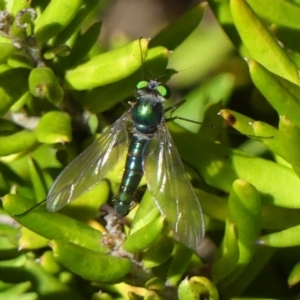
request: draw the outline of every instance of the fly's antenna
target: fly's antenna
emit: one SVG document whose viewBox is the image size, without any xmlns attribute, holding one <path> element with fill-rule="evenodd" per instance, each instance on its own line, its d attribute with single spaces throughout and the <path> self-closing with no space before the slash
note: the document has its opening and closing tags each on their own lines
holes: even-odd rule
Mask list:
<svg viewBox="0 0 300 300">
<path fill-rule="evenodd" d="M 168 77 L 166 81 L 170 79 L 170 77 L 179 72 L 173 69 L 169 69 L 165 70 L 164 74 L 158 77 L 155 77 L 155 76 L 151 69 L 149 68 L 146 69 L 146 64 L 145 60 L 143 56 L 141 40 L 144 38 L 140 37 L 139 40 L 140 53 L 141 69 L 141 76 L 142 80 L 147 80 L 145 75 L 145 71 L 149 72 L 150 76 L 150 78 L 158 82 L 160 82 L 161 79 L 165 77 Z M 168 51 L 171 52 L 173 51 Z"/>
<path fill-rule="evenodd" d="M 139 40 L 140 51 L 141 67 L 141 74 L 142 72 L 141 76 L 142 80 L 145 80 L 145 61 L 143 57 L 142 50 L 141 42 L 142 36 Z M 149 69 L 146 70 L 150 73 L 151 78 L 155 77 L 154 76 L 153 72 Z"/>
<path fill-rule="evenodd" d="M 140 52 L 141 66 L 142 79 L 144 79 L 145 74 L 144 73 L 144 61 L 142 51 L 141 41 L 142 37 L 140 38 L 139 39 Z"/>
<path fill-rule="evenodd" d="M 19 217 L 24 215 L 31 211 L 37 207 L 41 205 L 46 202 L 46 199 L 45 199 L 40 202 L 36 204 L 27 210 L 22 213 L 18 214 L 13 215 L 16 217 Z"/>
<path fill-rule="evenodd" d="M 171 78 L 170 77 L 178 73 L 178 71 L 173 69 L 166 69 L 163 75 L 159 76 L 156 80 L 160 82 L 161 82 L 161 80 L 165 77 L 167 77 L 166 81 L 167 81 Z"/>
</svg>

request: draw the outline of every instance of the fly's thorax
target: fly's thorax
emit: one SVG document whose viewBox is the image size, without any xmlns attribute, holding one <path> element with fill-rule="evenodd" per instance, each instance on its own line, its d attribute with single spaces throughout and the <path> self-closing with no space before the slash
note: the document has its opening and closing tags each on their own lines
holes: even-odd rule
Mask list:
<svg viewBox="0 0 300 300">
<path fill-rule="evenodd" d="M 162 121 L 164 111 L 162 102 L 156 97 L 150 94 L 148 94 L 138 98 L 137 102 L 131 110 L 131 116 L 136 130 L 142 133 L 147 134 L 154 132 Z"/>
</svg>

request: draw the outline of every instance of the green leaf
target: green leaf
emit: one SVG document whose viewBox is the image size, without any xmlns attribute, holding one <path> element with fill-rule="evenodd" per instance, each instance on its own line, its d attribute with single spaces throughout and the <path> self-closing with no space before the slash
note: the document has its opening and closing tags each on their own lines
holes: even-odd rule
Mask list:
<svg viewBox="0 0 300 300">
<path fill-rule="evenodd" d="M 67 243 L 61 240 L 51 241 L 51 246 L 53 250 L 54 256 L 55 259 L 64 266 L 69 269 L 73 272 L 88 280 L 95 281 L 105 281 L 103 282 L 111 281 L 119 279 L 125 275 L 130 271 L 131 265 L 130 261 L 128 259 L 115 257 L 87 249 L 71 243 Z"/>
<path fill-rule="evenodd" d="M 148 40 L 143 38 L 135 41 L 128 45 L 93 57 L 87 62 L 66 73 L 65 80 L 68 88 L 80 90 L 84 90 L 106 85 L 125 78 L 138 69 L 142 63 L 142 57 L 145 57 L 147 50 Z"/>
<path fill-rule="evenodd" d="M 62 269 L 62 267 L 56 262 L 54 258 L 53 253 L 50 249 L 49 251 L 45 251 L 41 257 L 40 258 L 40 263 L 43 268 L 48 272 L 52 274 L 56 274 L 60 272 Z"/>
<path fill-rule="evenodd" d="M 145 268 L 152 268 L 160 265 L 167 261 L 170 257 L 172 253 L 174 246 L 174 239 L 170 237 L 162 236 L 161 236 L 156 242 L 149 247 L 144 254 L 143 259 L 143 264 Z"/>
<path fill-rule="evenodd" d="M 165 28 L 159 33 L 150 41 L 149 46 L 151 48 L 158 46 L 163 46 L 169 49 L 173 50 L 179 45 L 196 29 L 200 22 L 203 16 L 204 10 L 206 8 L 206 4 L 202 3 L 195 6 L 190 10 L 177 19 L 167 27 Z"/>
<path fill-rule="evenodd" d="M 237 264 L 239 260 L 239 250 L 235 224 L 227 222 L 225 231 L 225 235 L 221 246 L 219 250 L 218 256 L 213 264 L 212 273 L 212 279 L 214 283 L 216 283 L 221 280 L 225 278 L 233 271 Z"/>
<path fill-rule="evenodd" d="M 284 51 L 279 45 L 277 41 L 266 28 L 245 0 L 231 0 L 230 5 L 232 16 L 236 27 L 240 35 L 242 40 L 250 55 L 250 58 L 258 62 L 271 72 L 276 74 L 296 84 L 299 84 L 299 80 L 298 71 L 296 67 L 285 53 Z"/>
<path fill-rule="evenodd" d="M 279 135 L 281 143 L 282 146 L 285 152 L 287 159 L 288 162 L 292 165 L 293 169 L 298 176 L 299 178 L 300 176 L 300 165 L 298 165 L 299 160 L 300 140 L 300 128 L 289 120 L 287 117 L 283 116 L 280 118 L 279 127 Z"/>
<path fill-rule="evenodd" d="M 157 220 L 160 215 L 159 211 L 154 203 L 152 194 L 147 190 L 144 195 L 139 206 L 135 216 L 131 224 L 130 231 L 131 235 L 132 234 L 139 230 L 148 224 Z"/>
<path fill-rule="evenodd" d="M 8 135 L 9 136 L 0 136 L 0 145 L 1 143 L 0 152 L 0 156 L 4 156 L 8 155 L 25 151 L 31 148 L 37 144 L 37 141 L 33 132 L 27 130 L 23 130 L 16 133 Z"/>
<path fill-rule="evenodd" d="M 219 290 L 221 290 L 222 296 L 226 299 L 237 299 L 232 297 L 234 297 L 237 295 L 245 295 L 245 290 L 254 280 L 258 278 L 258 275 L 262 273 L 260 272 L 266 267 L 267 263 L 269 265 L 271 259 L 275 251 L 273 249 L 266 247 L 257 247 L 256 251 L 250 263 L 246 265 L 243 273 L 231 284 L 225 287 L 218 284 Z M 223 285 L 227 284 L 226 279 Z"/>
<path fill-rule="evenodd" d="M 144 296 L 144 299 L 147 300 L 163 300 L 163 298 L 159 296 L 156 292 L 152 291 L 148 291 Z"/>
<path fill-rule="evenodd" d="M 222 145 L 207 141 L 181 129 L 173 124 L 169 124 L 169 127 L 172 131 L 175 142 L 183 160 L 196 168 L 206 183 L 216 188 L 228 193 L 234 180 L 241 178 L 253 185 L 259 191 L 263 205 L 279 206 L 289 208 L 300 208 L 299 198 L 300 188 L 300 182 L 298 177 L 291 169 L 268 160 L 252 156 L 238 150 L 233 150 Z"/>
<path fill-rule="evenodd" d="M 289 1 L 281 0 L 266 0 L 259 2 L 255 0 L 247 0 L 247 2 L 252 8 L 256 14 L 268 21 L 268 22 L 287 27 L 294 29 L 300 29 L 299 19 L 300 17 L 300 7 L 294 3 Z"/>
<path fill-rule="evenodd" d="M 27 10 L 31 7 L 30 3 L 25 0 L 20 0 L 18 1 L 13 1 L 13 4 L 11 9 L 11 13 L 15 20 L 16 20 L 17 17 L 19 20 L 18 24 L 19 23 L 23 25 L 28 24 L 26 25 L 31 25 L 32 21 L 34 20 L 36 16 L 34 12 Z M 10 35 L 16 39 L 17 36 L 19 40 L 19 41 L 25 38 L 26 32 L 25 34 L 24 28 L 20 28 L 20 25 L 19 27 L 16 21 L 14 21 L 10 29 Z"/>
<path fill-rule="evenodd" d="M 17 238 L 19 232 L 18 229 L 1 223 L 0 228 L 0 256 L 1 260 L 10 259 L 8 258 L 16 257 L 18 254 L 18 250 L 19 252 Z"/>
<path fill-rule="evenodd" d="M 288 86 L 285 85 L 286 83 L 278 77 L 271 73 L 261 65 L 256 62 L 252 60 L 248 60 L 250 74 L 253 81 L 256 86 L 266 99 L 274 108 L 278 113 L 280 115 L 285 115 L 298 125 L 300 125 L 299 117 L 300 111 L 300 102 L 293 91 L 290 85 Z"/>
<path fill-rule="evenodd" d="M 23 9 L 29 8 L 30 7 L 30 3 L 27 2 L 29 1 L 23 0 L 17 0 L 19 1 L 14 1 L 11 8 L 11 14 L 15 17 L 16 17 L 19 11 Z"/>
<path fill-rule="evenodd" d="M 243 44 L 240 36 L 234 23 L 230 7 L 230 1 L 209 0 L 209 5 L 222 27 L 222 28 L 235 46 L 239 51 L 241 55 L 245 57 L 249 57 L 249 54 L 247 50 Z"/>
<path fill-rule="evenodd" d="M 71 117 L 67 113 L 58 111 L 50 111 L 43 116 L 40 120 L 35 130 L 35 135 L 39 142 L 49 144 L 61 143 L 70 142 L 72 138 Z"/>
<path fill-rule="evenodd" d="M 40 43 L 45 43 L 64 29 L 72 20 L 76 15 L 80 8 L 83 3 L 83 0 L 68 0 L 64 1 L 56 0 L 52 0 L 47 6 L 45 10 L 39 17 L 36 22 L 35 27 L 35 36 Z"/>
<path fill-rule="evenodd" d="M 219 298 L 217 289 L 210 280 L 204 277 L 196 277 L 196 276 L 189 279 L 187 278 L 182 281 L 179 286 L 178 290 L 178 294 L 179 300 L 197 300 L 201 298 L 202 296 L 205 297 L 209 297 L 210 300 L 218 300 Z"/>
<path fill-rule="evenodd" d="M 21 250 L 22 249 L 30 250 L 43 248 L 48 246 L 49 242 L 49 240 L 41 236 L 30 230 L 25 227 L 22 227 L 20 230 L 19 245 L 19 249 Z"/>
<path fill-rule="evenodd" d="M 223 117 L 227 122 L 231 126 L 237 130 L 241 133 L 247 135 L 252 139 L 257 140 L 261 142 L 271 151 L 275 154 L 281 156 L 282 158 L 286 158 L 286 155 L 279 138 L 279 131 L 274 127 L 268 124 L 263 122 L 255 121 L 248 117 L 231 110 L 223 109 L 219 111 L 219 115 Z"/>
<path fill-rule="evenodd" d="M 63 44 L 67 44 L 67 45 L 71 46 L 73 45 L 69 45 L 69 41 L 73 41 L 73 36 L 76 35 L 80 28 L 79 24 L 82 24 L 89 14 L 94 10 L 97 5 L 99 5 L 99 1 L 97 0 L 91 0 L 87 1 L 82 1 L 82 4 L 79 9 L 75 16 L 69 24 L 57 35 L 53 38 L 53 45 L 55 46 L 59 46 Z M 82 47 L 82 49 L 86 48 Z"/>
<path fill-rule="evenodd" d="M 102 112 L 111 108 L 117 103 L 122 101 L 129 96 L 133 94 L 137 83 L 142 79 L 142 71 L 139 69 L 130 75 L 125 78 L 113 83 L 103 86 L 98 87 L 88 91 L 84 95 L 78 94 L 77 100 L 87 109 L 92 112 L 97 113 Z M 151 72 L 151 76 L 161 76 L 165 71 L 168 62 L 168 58 L 170 54 L 169 50 L 163 47 L 158 47 L 150 49 L 147 53 L 147 57 L 142 67 L 143 67 L 144 72 L 147 71 Z"/>
<path fill-rule="evenodd" d="M 17 221 L 24 226 L 38 234 L 48 239 L 60 239 L 72 242 L 89 249 L 106 252 L 108 250 L 103 246 L 102 246 L 100 241 L 102 237 L 102 233 L 83 223 L 58 213 L 53 213 L 45 211 L 45 208 L 40 207 L 19 216 L 18 215 L 25 212 L 35 204 L 33 202 L 18 195 L 9 194 L 2 198 L 4 209 Z"/>
<path fill-rule="evenodd" d="M 59 64 L 65 69 L 69 69 L 72 67 L 76 66 L 80 61 L 81 60 L 85 58 L 90 50 L 94 45 L 97 41 L 99 37 L 102 25 L 102 23 L 100 22 L 96 22 L 82 34 L 76 39 L 74 46 L 73 46 L 69 55 L 60 59 Z M 83 48 L 82 45 L 86 45 Z"/>
<path fill-rule="evenodd" d="M 294 286 L 300 282 L 300 262 L 298 262 L 293 268 L 290 273 L 288 277 L 288 284 L 290 288 Z"/>
<path fill-rule="evenodd" d="M 55 58 L 63 58 L 69 55 L 70 53 L 70 48 L 68 46 L 64 45 L 63 45 L 58 46 L 58 47 L 47 50 L 44 54 L 44 58 L 47 60 L 51 60 Z"/>
<path fill-rule="evenodd" d="M 140 229 L 129 235 L 126 240 L 123 244 L 122 248 L 126 251 L 131 252 L 137 252 L 143 250 L 147 248 L 155 242 L 158 238 L 163 228 L 164 220 L 162 217 L 158 217 L 157 219 L 149 223 Z"/>
<path fill-rule="evenodd" d="M 285 230 L 273 233 L 268 234 L 261 237 L 259 239 L 256 243 L 267 246 L 283 248 L 281 247 L 288 247 L 299 246 L 300 244 L 300 225 L 296 225 L 298 226 L 291 227 Z"/>
<path fill-rule="evenodd" d="M 150 290 L 163 290 L 165 287 L 165 283 L 161 278 L 157 277 L 154 277 L 152 278 L 146 282 L 145 287 Z"/>
<path fill-rule="evenodd" d="M 57 278 L 43 269 L 40 264 L 36 262 L 35 258 L 32 254 L 28 253 L 29 254 L 24 254 L 15 259 L 6 261 L 0 261 L 0 272 L 6 276 L 2 276 L 6 281 L 11 282 L 15 282 L 19 279 L 23 279 L 31 282 L 32 286 L 31 289 L 34 289 L 38 295 L 38 299 L 48 298 L 55 297 L 55 299 L 60 300 L 66 299 L 83 300 L 83 299 L 77 291 L 75 287 L 70 287 L 63 283 Z M 19 299 L 17 298 L 10 298 L 13 299 Z"/>
<path fill-rule="evenodd" d="M 1 48 L 0 59 L 0 64 L 2 64 L 6 62 L 6 60 L 16 52 L 16 49 L 14 45 L 13 44 L 11 39 L 7 37 L 0 37 L 0 44 Z"/>
<path fill-rule="evenodd" d="M 113 297 L 107 293 L 103 292 L 98 293 L 98 292 L 94 294 L 93 293 L 92 300 L 114 300 L 117 298 Z"/>
<path fill-rule="evenodd" d="M 29 77 L 29 88 L 31 93 L 35 96 L 41 98 L 45 98 L 51 102 L 58 103 L 62 101 L 64 96 L 64 92 L 59 83 L 55 75 L 51 69 L 47 67 L 39 67 L 32 70 Z"/>
<path fill-rule="evenodd" d="M 32 285 L 30 281 L 26 281 L 28 282 L 23 282 L 10 287 L 3 291 L 1 291 L 0 296 L 4 298 L 2 299 L 19 299 L 18 295 L 19 296 L 26 294 L 26 291 L 30 290 L 30 289 Z M 35 297 L 32 298 L 33 295 L 30 296 L 32 297 L 27 299 L 38 299 Z M 17 298 L 12 298 L 12 297 L 16 297 Z M 28 298 L 28 293 L 27 296 Z"/>
<path fill-rule="evenodd" d="M 6 70 L 0 73 L 0 80 L 1 84 L 0 89 L 0 100 L 1 98 L 0 107 L 0 116 L 4 115 L 9 109 L 28 89 L 28 80 L 29 70 L 21 68 L 12 69 Z"/>
<path fill-rule="evenodd" d="M 224 281 L 223 285 L 228 285 L 236 280 L 244 270 L 245 266 L 249 264 L 255 252 L 255 242 L 260 233 L 261 227 L 261 204 L 260 197 L 256 189 L 250 184 L 241 179 L 233 181 L 232 189 L 229 196 L 228 207 L 228 224 L 235 224 L 237 233 L 237 237 L 238 251 L 235 250 L 235 258 L 237 258 L 237 251 L 238 253 L 238 260 L 235 268 Z"/>
<path fill-rule="evenodd" d="M 31 182 L 32 182 L 35 194 L 37 201 L 41 201 L 45 199 L 47 195 L 46 187 L 42 176 L 42 172 L 37 163 L 30 157 L 28 157 L 29 170 L 31 178 Z"/>
<path fill-rule="evenodd" d="M 266 229 L 279 230 L 285 229 L 299 224 L 300 209 L 289 209 L 275 206 L 271 205 L 262 205 L 262 228 Z M 225 222 L 227 215 L 227 199 L 220 197 L 214 195 L 200 190 L 196 190 L 196 194 L 201 202 L 202 209 L 208 217 L 224 222 Z"/>
<path fill-rule="evenodd" d="M 217 76 L 201 85 L 183 98 L 187 101 L 176 110 L 176 115 L 185 118 L 195 121 L 201 122 L 205 125 L 196 124 L 182 120 L 176 120 L 175 122 L 187 130 L 195 133 L 199 132 L 200 126 L 203 134 L 204 129 L 210 129 L 209 120 L 204 119 L 208 114 L 207 109 L 218 103 L 220 103 L 222 98 L 222 102 L 226 103 L 230 96 L 233 88 L 234 82 L 234 78 L 229 73 L 225 73 Z M 210 138 L 213 134 L 213 132 L 217 133 L 218 131 L 214 128 L 207 134 Z M 217 120 L 213 119 L 212 127 L 216 127 Z"/>
<path fill-rule="evenodd" d="M 278 207 L 276 207 L 267 205 L 262 207 L 263 228 L 265 228 L 275 230 L 285 229 L 296 225 L 299 224 L 299 213 L 300 211 L 297 209 L 289 209 Z"/>
<path fill-rule="evenodd" d="M 26 262 L 23 267 L 24 271 L 28 273 L 31 276 L 29 277 L 35 284 L 35 288 L 38 292 L 40 298 L 47 298 L 53 297 L 58 300 L 68 299 L 68 298 L 76 300 L 83 300 L 83 299 L 78 292 L 75 287 L 69 287 L 68 285 L 64 284 L 57 278 L 51 274 L 44 270 L 40 264 L 36 263 L 34 258 L 26 258 Z"/>
<path fill-rule="evenodd" d="M 22 109 L 22 107 L 26 104 L 31 100 L 33 96 L 32 95 L 28 90 L 27 92 L 26 92 L 11 106 L 11 110 L 12 112 L 16 112 Z"/>
<path fill-rule="evenodd" d="M 178 243 L 173 253 L 173 257 L 170 266 L 168 270 L 167 278 L 171 285 L 177 286 L 182 277 L 184 273 L 187 269 L 191 259 L 193 252 L 193 251 L 182 244 Z"/>
</svg>

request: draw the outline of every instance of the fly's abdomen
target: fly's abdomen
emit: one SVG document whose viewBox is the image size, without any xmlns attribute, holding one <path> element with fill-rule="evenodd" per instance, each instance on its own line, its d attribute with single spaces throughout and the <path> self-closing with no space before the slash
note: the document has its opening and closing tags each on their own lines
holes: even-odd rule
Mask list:
<svg viewBox="0 0 300 300">
<path fill-rule="evenodd" d="M 130 205 L 134 198 L 135 193 L 138 187 L 143 175 L 143 167 L 142 163 L 143 157 L 143 153 L 148 141 L 149 140 L 138 135 L 133 135 L 131 141 L 129 145 L 125 168 L 118 194 L 115 199 L 115 203 L 114 207 L 119 216 L 124 216 L 128 213 L 130 209 Z"/>
</svg>

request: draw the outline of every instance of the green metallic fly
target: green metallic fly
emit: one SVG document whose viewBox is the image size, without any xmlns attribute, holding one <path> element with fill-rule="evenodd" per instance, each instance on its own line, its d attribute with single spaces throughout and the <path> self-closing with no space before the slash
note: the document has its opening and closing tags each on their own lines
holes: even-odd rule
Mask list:
<svg viewBox="0 0 300 300">
<path fill-rule="evenodd" d="M 55 211 L 60 209 L 86 192 L 101 181 L 117 164 L 121 160 L 123 153 L 127 151 L 125 169 L 118 193 L 114 200 L 114 209 L 120 217 L 127 215 L 141 179 L 145 176 L 148 188 L 153 196 L 154 202 L 161 214 L 165 216 L 169 224 L 175 232 L 175 238 L 184 243 L 190 248 L 195 249 L 200 243 L 204 236 L 204 219 L 200 204 L 191 184 L 185 174 L 184 167 L 167 127 L 164 112 L 163 101 L 170 97 L 170 89 L 156 80 L 149 81 L 142 81 L 137 84 L 137 100 L 127 112 L 120 118 L 92 144 L 65 168 L 55 181 L 49 192 L 46 201 L 48 210 Z"/>
</svg>

